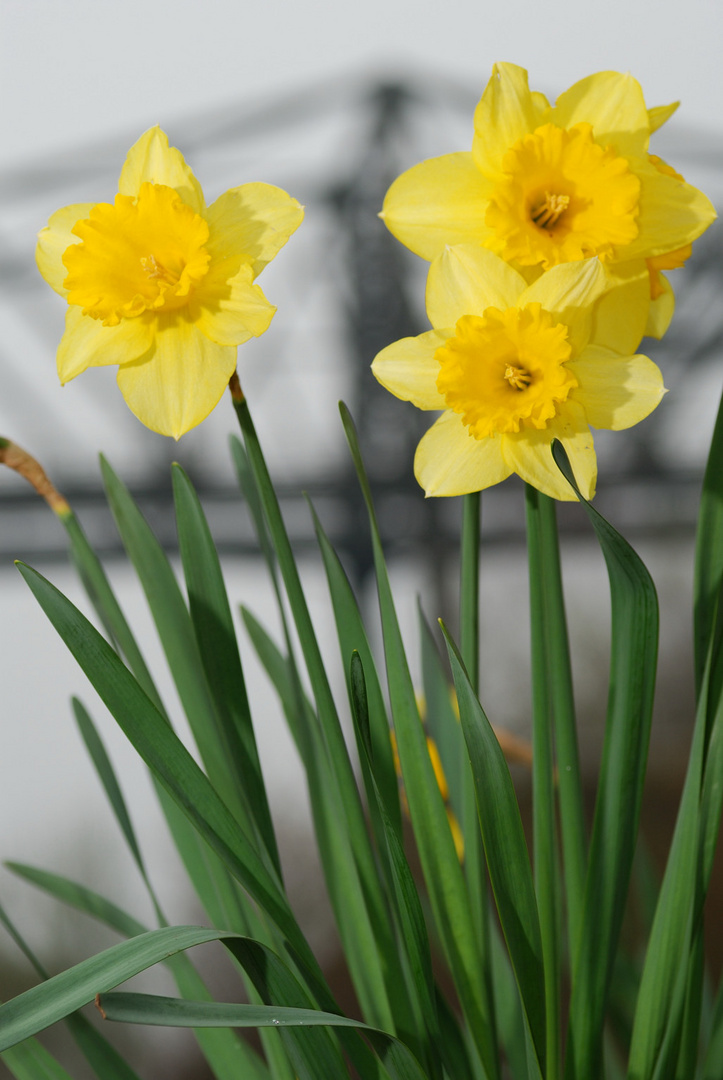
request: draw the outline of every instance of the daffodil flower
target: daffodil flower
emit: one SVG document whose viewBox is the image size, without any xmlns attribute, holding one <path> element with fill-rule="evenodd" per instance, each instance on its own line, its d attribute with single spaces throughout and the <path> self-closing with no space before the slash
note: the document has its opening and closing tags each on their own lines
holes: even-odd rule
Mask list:
<svg viewBox="0 0 723 1080">
<path fill-rule="evenodd" d="M 64 384 L 91 366 L 118 365 L 118 384 L 130 409 L 148 428 L 176 438 L 205 419 L 218 402 L 236 366 L 237 346 L 267 329 L 275 311 L 254 279 L 285 243 L 303 219 L 303 207 L 281 189 L 264 183 L 249 183 L 229 190 L 207 208 L 199 183 L 181 155 L 158 126 L 144 133 L 127 154 L 114 203 L 76 204 L 57 211 L 39 235 L 36 258 L 42 276 L 67 302 L 66 325 L 57 356 L 59 378 Z"/>
<path fill-rule="evenodd" d="M 612 273 L 630 260 L 650 260 L 652 306 L 648 331 L 659 337 L 667 327 L 673 310 L 672 292 L 659 270 L 679 267 L 694 242 L 717 216 L 709 200 L 658 157 L 647 154 L 650 135 L 675 112 L 676 105 L 647 110 L 640 85 L 631 75 L 602 71 L 575 84 L 550 105 L 544 95 L 529 90 L 527 72 L 514 64 L 500 63 L 495 68 L 475 112 L 472 150 L 427 160 L 408 170 L 391 185 L 381 215 L 393 234 L 421 257 L 432 261 L 448 245 L 477 241 L 523 271 L 528 279 L 559 264 L 598 256 Z"/>
<path fill-rule="evenodd" d="M 568 454 L 581 492 L 588 499 L 594 495 L 597 470 L 591 427 L 618 430 L 633 426 L 653 411 L 665 393 L 660 370 L 648 357 L 635 355 L 644 327 L 646 307 L 634 302 L 640 279 L 613 286 L 598 259 L 557 265 L 529 285 L 518 271 L 482 245 L 460 245 L 447 248 L 430 266 L 426 296 L 427 310 L 433 329 L 417 337 L 401 339 L 378 354 L 371 367 L 375 376 L 392 393 L 424 410 L 445 410 L 419 443 L 415 458 L 415 475 L 428 496 L 452 496 L 483 490 L 515 473 L 542 492 L 561 501 L 576 498 L 550 454 L 552 441 L 558 438 Z"/>
</svg>

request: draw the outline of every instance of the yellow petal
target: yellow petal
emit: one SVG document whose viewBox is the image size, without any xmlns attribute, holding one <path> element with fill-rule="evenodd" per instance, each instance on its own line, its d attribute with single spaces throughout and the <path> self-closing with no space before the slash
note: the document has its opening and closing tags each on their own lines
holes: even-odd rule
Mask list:
<svg viewBox="0 0 723 1080">
<path fill-rule="evenodd" d="M 177 438 L 206 418 L 220 399 L 235 369 L 237 352 L 236 348 L 216 344 L 199 331 L 195 325 L 181 315 L 169 315 L 156 316 L 157 330 L 153 349 L 138 361 L 125 364 L 118 370 L 118 385 L 131 411 L 151 430 Z"/>
<path fill-rule="evenodd" d="M 597 472 L 597 467 L 592 435 L 587 424 L 583 410 L 577 403 L 568 400 L 563 406 L 559 415 L 542 430 L 525 429 L 515 434 L 505 434 L 502 438 L 502 454 L 508 466 L 524 480 L 548 496 L 563 501 L 576 501 L 576 496 L 555 463 L 551 450 L 552 441 L 557 438 L 565 447 L 577 482 L 581 492 L 588 499 L 594 495 Z"/>
<path fill-rule="evenodd" d="M 659 339 L 666 333 L 672 319 L 675 308 L 675 299 L 673 290 L 666 276 L 660 272 L 657 279 L 662 291 L 656 298 L 650 301 L 648 318 L 643 335 Z"/>
<path fill-rule="evenodd" d="M 259 286 L 252 283 L 253 272 L 250 264 L 244 264 L 233 277 L 227 279 L 226 272 L 228 266 L 221 263 L 212 264 L 211 268 L 196 289 L 188 310 L 191 319 L 202 333 L 220 345 L 239 345 L 253 336 L 258 336 L 266 331 L 276 310 L 267 300 Z"/>
<path fill-rule="evenodd" d="M 610 286 L 605 271 L 597 257 L 586 261 L 561 264 L 544 273 L 522 293 L 517 302 L 518 306 L 536 302 L 555 316 L 557 320 L 568 326 L 568 338 L 574 355 L 587 343 L 591 330 L 593 305 Z"/>
<path fill-rule="evenodd" d="M 622 430 L 640 422 L 656 408 L 665 393 L 662 375 L 658 367 L 647 356 L 639 355 L 621 357 L 607 349 L 590 345 L 579 359 L 567 364 L 580 383 L 570 397 L 583 406 L 588 422 L 595 428 Z"/>
<path fill-rule="evenodd" d="M 205 203 L 201 187 L 180 151 L 174 147 L 169 147 L 168 136 L 156 125 L 144 133 L 130 149 L 120 174 L 118 190 L 120 194 L 134 197 L 138 195 L 142 183 L 147 182 L 170 187 L 176 190 L 186 204 L 199 214 L 204 214 Z"/>
<path fill-rule="evenodd" d="M 641 182 L 640 212 L 638 220 L 639 232 L 638 237 L 629 243 L 621 253 L 627 259 L 660 255 L 681 248 L 697 239 L 716 218 L 716 211 L 709 199 L 695 187 L 660 171 L 648 161 L 640 159 L 634 163 L 635 172 Z"/>
<path fill-rule="evenodd" d="M 610 289 L 598 302 L 594 310 L 590 342 L 613 350 L 624 357 L 635 352 L 644 334 L 650 305 L 649 273 L 644 260 L 635 260 L 630 262 L 615 264 L 606 268 L 611 284 Z"/>
<path fill-rule="evenodd" d="M 484 222 L 491 186 L 475 167 L 471 153 L 455 153 L 424 161 L 403 173 L 390 187 L 384 201 L 381 217 L 394 236 L 417 254 L 429 260 L 439 255 L 447 244 L 481 242 L 492 233 Z"/>
<path fill-rule="evenodd" d="M 529 90 L 527 70 L 508 62 L 494 65 L 491 77 L 475 110 L 474 123 L 473 156 L 478 169 L 491 180 L 496 180 L 502 175 L 502 160 L 505 153 L 523 136 L 534 131 L 540 121 L 541 94 L 533 96 Z"/>
<path fill-rule="evenodd" d="M 427 313 L 433 326 L 438 329 L 454 326 L 463 315 L 482 314 L 486 308 L 492 306 L 504 310 L 517 305 L 518 299 L 526 286 L 524 278 L 507 263 L 494 253 L 478 245 L 465 244 L 446 248 L 440 256 L 431 264 L 427 281 L 426 298 Z"/>
<path fill-rule="evenodd" d="M 648 115 L 641 86 L 629 73 L 624 74 L 609 71 L 597 73 L 579 81 L 559 96 L 551 113 L 551 122 L 565 129 L 580 122 L 592 124 L 595 140 L 602 146 L 612 145 L 619 154 L 626 156 L 642 156 L 647 149 L 650 131 Z"/>
<path fill-rule="evenodd" d="M 653 107 L 648 110 L 648 114 L 651 133 L 657 131 L 675 113 L 681 102 L 674 102 L 666 106 Z"/>
<path fill-rule="evenodd" d="M 303 219 L 304 208 L 280 188 L 264 183 L 247 183 L 226 192 L 211 205 L 205 215 L 210 231 L 208 246 L 213 258 L 239 255 L 252 262 L 255 278 L 284 245 Z"/>
<path fill-rule="evenodd" d="M 414 465 L 415 475 L 427 496 L 453 496 L 479 491 L 504 480 L 512 470 L 503 461 L 500 450 L 501 443 L 499 438 L 476 439 L 470 436 L 459 415 L 448 410 L 435 423 L 423 437 L 417 448 Z"/>
<path fill-rule="evenodd" d="M 444 399 L 437 389 L 436 382 L 440 366 L 433 353 L 455 332 L 450 328 L 446 333 L 433 330 L 419 336 L 401 339 L 382 350 L 375 358 L 371 366 L 373 374 L 384 387 L 400 399 L 410 401 L 419 408 L 428 410 L 445 408 Z"/>
<path fill-rule="evenodd" d="M 36 263 L 41 274 L 48 284 L 61 296 L 67 296 L 68 291 L 63 284 L 68 272 L 62 261 L 62 255 L 70 245 L 79 243 L 80 239 L 71 233 L 73 226 L 80 220 L 87 218 L 93 205 L 91 202 L 67 206 L 55 212 L 50 218 L 47 226 L 39 232 L 36 250 Z"/>
<path fill-rule="evenodd" d="M 112 327 L 104 326 L 101 321 L 82 314 L 82 309 L 75 305 L 69 305 L 66 312 L 65 330 L 57 351 L 57 364 L 60 383 L 64 384 L 91 366 L 104 366 L 125 363 L 136 359 L 148 351 L 153 342 L 153 324 L 151 318 L 143 317 L 124 319 L 117 325 Z"/>
</svg>

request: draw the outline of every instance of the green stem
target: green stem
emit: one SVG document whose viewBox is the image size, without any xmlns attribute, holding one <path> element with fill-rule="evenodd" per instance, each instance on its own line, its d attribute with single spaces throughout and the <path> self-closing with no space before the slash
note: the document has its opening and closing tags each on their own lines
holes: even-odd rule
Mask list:
<svg viewBox="0 0 723 1080">
<path fill-rule="evenodd" d="M 534 874 L 542 940 L 544 968 L 547 1042 L 547 1080 L 557 1080 L 560 1074 L 559 973 L 559 951 L 558 926 L 560 897 L 557 885 L 553 743 L 553 710 L 545 585 L 546 557 L 545 538 L 541 522 L 540 501 L 546 497 L 527 484 L 526 493 L 530 596 L 533 732 L 533 818 Z"/>
<path fill-rule="evenodd" d="M 464 495 L 461 541 L 460 612 L 460 649 L 470 681 L 475 690 L 479 692 L 479 560 L 481 492 Z"/>
<path fill-rule="evenodd" d="M 481 509 L 481 492 L 476 492 L 463 496 L 460 565 L 460 637 L 461 653 L 473 688 L 479 695 L 479 564 Z M 460 772 L 463 784 L 462 801 L 462 829 L 465 842 L 465 874 L 473 923 L 484 966 L 483 978 L 492 1001 L 491 953 L 488 893 L 484 859 L 473 780 L 470 768 L 464 764 Z"/>
<path fill-rule="evenodd" d="M 537 510 L 542 548 L 542 563 L 545 604 L 545 639 L 558 773 L 557 781 L 560 810 L 565 888 L 568 917 L 568 945 L 571 960 L 575 955 L 582 915 L 586 870 L 586 846 L 585 821 L 569 645 L 564 600 L 555 501 L 537 492 Z"/>
</svg>

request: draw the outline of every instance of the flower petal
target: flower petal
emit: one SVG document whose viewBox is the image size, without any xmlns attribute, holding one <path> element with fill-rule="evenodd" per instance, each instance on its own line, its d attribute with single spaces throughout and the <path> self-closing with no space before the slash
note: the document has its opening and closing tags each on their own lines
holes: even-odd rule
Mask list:
<svg viewBox="0 0 723 1080">
<path fill-rule="evenodd" d="M 180 151 L 174 147 L 169 147 L 168 137 L 159 126 L 154 126 L 144 133 L 130 149 L 120 174 L 118 190 L 120 194 L 137 197 L 142 183 L 147 182 L 170 187 L 176 190 L 186 204 L 198 213 L 204 214 L 205 202 L 201 187 Z"/>
<path fill-rule="evenodd" d="M 660 273 L 658 277 L 659 284 L 663 291 L 654 299 L 650 301 L 648 317 L 643 336 L 649 336 L 658 339 L 662 338 L 667 331 L 673 316 L 675 308 L 675 297 L 671 284 L 665 275 Z"/>
<path fill-rule="evenodd" d="M 122 320 L 116 327 L 104 326 L 101 321 L 82 314 L 82 309 L 76 305 L 69 305 L 66 312 L 65 331 L 58 347 L 57 360 L 58 373 L 61 384 L 65 384 L 89 367 L 122 364 L 136 359 L 148 351 L 153 341 L 153 323 L 150 317 L 140 317 Z"/>
<path fill-rule="evenodd" d="M 716 218 L 716 211 L 709 199 L 699 190 L 681 180 L 660 171 L 647 161 L 642 159 L 634 162 L 634 170 L 641 183 L 640 211 L 638 220 L 639 236 L 627 245 L 622 253 L 626 259 L 659 255 L 681 248 L 697 239 Z"/>
<path fill-rule="evenodd" d="M 561 413 L 542 430 L 525 429 L 515 434 L 505 434 L 502 438 L 502 454 L 510 469 L 518 474 L 522 479 L 550 497 L 564 501 L 576 501 L 576 496 L 552 457 L 551 446 L 553 440 L 558 439 L 564 446 L 570 460 L 574 475 L 582 494 L 589 499 L 594 495 L 597 472 L 597 465 L 592 436 L 582 407 L 569 399 L 561 409 Z"/>
<path fill-rule="evenodd" d="M 255 278 L 273 258 L 303 220 L 304 210 L 298 201 L 279 188 L 266 183 L 248 183 L 225 192 L 209 207 L 205 215 L 211 234 L 207 245 L 213 258 L 239 255 L 252 262 Z"/>
<path fill-rule="evenodd" d="M 526 285 L 525 279 L 499 256 L 477 244 L 464 244 L 446 248 L 440 256 L 432 262 L 428 276 L 426 294 L 427 313 L 433 326 L 438 329 L 454 326 L 463 315 L 480 314 L 490 305 L 503 310 L 515 306 Z"/>
<path fill-rule="evenodd" d="M 536 302 L 555 316 L 557 320 L 568 326 L 570 342 L 574 356 L 588 341 L 592 323 L 592 307 L 609 287 L 609 281 L 599 259 L 593 258 L 585 261 L 561 264 L 544 273 L 524 291 L 517 301 L 518 306 Z"/>
<path fill-rule="evenodd" d="M 427 496 L 453 496 L 479 491 L 504 480 L 512 470 L 502 459 L 500 438 L 476 439 L 470 435 L 457 413 L 446 411 L 424 435 L 417 448 L 414 465 L 415 475 Z"/>
<path fill-rule="evenodd" d="M 77 222 L 88 217 L 94 203 L 82 203 L 67 206 L 55 212 L 50 218 L 47 226 L 39 232 L 35 255 L 38 268 L 44 279 L 59 295 L 66 297 L 68 293 L 63 284 L 68 272 L 62 261 L 62 255 L 70 245 L 80 243 L 80 238 L 72 234 L 72 229 Z"/>
<path fill-rule="evenodd" d="M 371 366 L 373 374 L 384 387 L 400 399 L 410 401 L 421 410 L 444 409 L 444 399 L 437 389 L 436 382 L 440 367 L 439 363 L 435 358 L 435 351 L 455 332 L 451 329 L 445 332 L 433 330 L 418 336 L 401 339 L 382 350 L 375 358 Z"/>
<path fill-rule="evenodd" d="M 609 266 L 606 272 L 612 284 L 609 290 L 599 301 L 594 310 L 590 342 L 613 350 L 624 357 L 635 352 L 644 334 L 650 306 L 650 283 L 648 269 L 643 259 Z"/>
<path fill-rule="evenodd" d="M 661 371 L 647 356 L 639 355 L 621 357 L 607 349 L 590 345 L 578 360 L 569 362 L 568 366 L 578 379 L 579 385 L 570 396 L 583 407 L 588 423 L 599 429 L 623 430 L 638 423 L 650 414 L 658 405 L 666 392 Z"/>
<path fill-rule="evenodd" d="M 527 70 L 511 63 L 501 63 L 494 65 L 490 79 L 476 108 L 474 118 L 473 156 L 478 169 L 491 180 L 497 180 L 502 174 L 502 160 L 506 152 L 521 138 L 539 126 L 541 109 L 541 94 L 533 96 L 529 90 Z"/>
<path fill-rule="evenodd" d="M 595 139 L 602 146 L 612 145 L 623 156 L 642 156 L 647 149 L 650 131 L 648 115 L 641 86 L 630 74 L 607 71 L 594 74 L 576 83 L 558 97 L 550 117 L 552 122 L 563 128 L 567 128 L 578 123 L 588 123 L 592 126 Z"/>
<path fill-rule="evenodd" d="M 651 133 L 655 132 L 667 122 L 678 109 L 680 102 L 674 102 L 668 105 L 653 107 L 648 110 L 648 114 Z"/>
<path fill-rule="evenodd" d="M 447 244 L 481 242 L 492 233 L 484 222 L 491 187 L 475 166 L 470 152 L 450 154 L 424 161 L 403 173 L 389 188 L 380 215 L 393 235 L 418 255 L 429 260 L 439 255 Z"/>
<path fill-rule="evenodd" d="M 218 402 L 236 365 L 237 348 L 217 345 L 199 331 L 191 321 L 181 316 L 162 315 L 156 317 L 157 330 L 154 345 L 148 354 L 133 362 L 124 364 L 118 371 L 118 385 L 131 411 L 150 429 L 177 438 L 206 418 Z"/>
<path fill-rule="evenodd" d="M 201 332 L 219 345 L 238 345 L 266 331 L 276 310 L 268 301 L 260 287 L 252 282 L 253 271 L 250 264 L 245 263 L 233 277 L 227 278 L 228 262 L 233 264 L 235 260 L 231 259 L 225 263 L 212 264 L 210 270 L 199 285 L 189 306 L 189 316 Z"/>
</svg>

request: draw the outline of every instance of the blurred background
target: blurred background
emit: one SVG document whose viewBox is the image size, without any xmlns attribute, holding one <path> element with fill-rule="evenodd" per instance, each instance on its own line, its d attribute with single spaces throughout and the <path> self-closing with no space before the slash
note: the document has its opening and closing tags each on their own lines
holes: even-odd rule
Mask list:
<svg viewBox="0 0 723 1080">
<path fill-rule="evenodd" d="M 246 512 L 237 494 L 227 444 L 236 424 L 229 400 L 178 443 L 149 432 L 126 409 L 110 369 L 95 369 L 61 389 L 54 369 L 65 304 L 39 278 L 33 260 L 35 235 L 55 209 L 72 202 L 112 200 L 126 150 L 147 127 L 159 122 L 196 172 L 208 200 L 249 179 L 277 183 L 307 206 L 303 226 L 262 276 L 261 285 L 278 312 L 267 334 L 239 350 L 239 369 L 300 557 L 309 599 L 343 706 L 343 688 L 329 605 L 302 490 L 309 492 L 376 626 L 366 533 L 335 404 L 342 397 L 354 414 L 372 479 L 412 664 L 416 656 L 416 597 L 421 593 L 428 618 L 443 615 L 455 626 L 458 500 L 424 501 L 410 466 L 426 417 L 378 388 L 368 369 L 375 352 L 400 337 L 426 329 L 422 289 L 427 266 L 396 243 L 376 217 L 390 180 L 419 159 L 471 146 L 472 111 L 496 59 L 528 66 L 531 85 L 553 97 L 596 69 L 630 70 L 642 83 L 649 106 L 682 99 L 682 109 L 655 137 L 652 149 L 723 206 L 723 72 L 719 61 L 723 8 L 716 0 L 609 0 L 605 7 L 581 0 L 434 3 L 370 0 L 357 9 L 321 0 L 305 4 L 124 0 L 123 6 L 78 0 L 5 0 L 0 11 L 0 431 L 36 456 L 70 500 L 103 559 L 176 718 L 181 715 L 142 595 L 126 566 L 101 490 L 96 454 L 103 452 L 130 487 L 175 560 L 169 463 L 178 459 L 201 493 L 226 568 L 232 603 L 247 605 L 275 634 L 279 629 Z M 72 721 L 68 697 L 78 693 L 97 720 L 120 775 L 152 874 L 175 922 L 200 921 L 145 774 L 14 570 L 15 557 L 30 562 L 88 611 L 67 559 L 64 531 L 20 479 L 5 469 L 0 475 L 0 854 L 75 877 L 150 922 L 152 916 Z M 597 436 L 601 478 L 596 504 L 637 548 L 654 576 L 661 599 L 661 663 L 644 829 L 654 854 L 663 853 L 676 808 L 692 720 L 690 625 L 693 533 L 703 467 L 723 381 L 723 265 L 719 224 L 697 246 L 687 268 L 672 275 L 679 303 L 669 335 L 642 348 L 661 365 L 670 393 L 652 418 L 628 433 Z M 483 498 L 482 701 L 493 721 L 525 736 L 530 715 L 524 671 L 527 638 L 522 487 L 514 477 Z M 293 895 L 313 944 L 332 972 L 338 958 L 310 836 L 304 784 L 270 688 L 239 628 L 264 767 Z M 606 707 L 608 607 L 605 569 L 578 507 L 563 506 L 564 564 L 585 768 L 591 791 Z M 0 869 L 0 897 L 51 971 L 58 970 L 113 942 L 110 935 L 52 903 Z M 181 1033 L 143 1035 L 135 1064 L 149 1077 L 204 1077 Z M 34 976 L 7 936 L 0 932 L 0 998 L 31 985 Z M 210 951 L 199 959 L 220 996 L 235 992 L 219 956 Z M 163 975 L 152 974 L 141 985 L 164 989 Z M 711 959 L 719 968 L 723 949 L 712 940 Z"/>
</svg>

